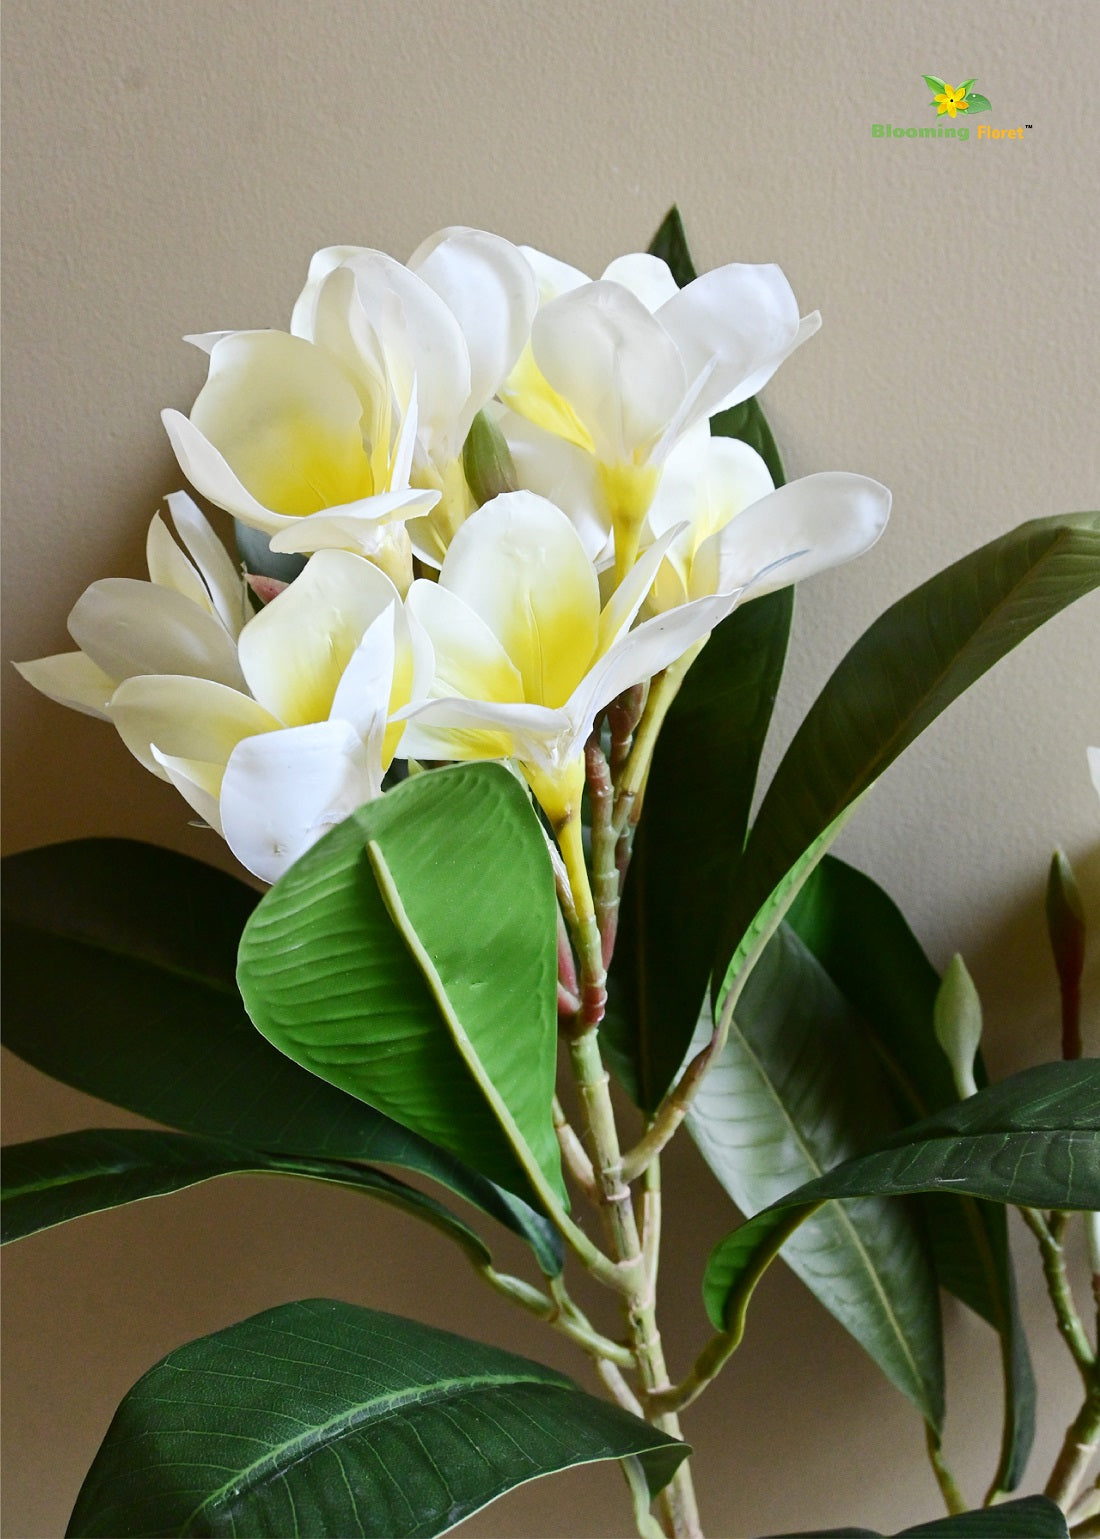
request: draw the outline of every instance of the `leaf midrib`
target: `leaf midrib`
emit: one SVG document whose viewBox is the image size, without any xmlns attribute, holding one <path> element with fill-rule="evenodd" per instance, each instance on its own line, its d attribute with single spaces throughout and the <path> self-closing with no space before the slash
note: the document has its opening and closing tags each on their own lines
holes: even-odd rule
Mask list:
<svg viewBox="0 0 1100 1539">
<path fill-rule="evenodd" d="M 192 1525 L 203 1515 L 212 1510 L 232 1491 L 240 1498 L 268 1481 L 285 1473 L 285 1467 L 301 1462 L 312 1453 L 354 1434 L 365 1424 L 379 1422 L 411 1406 L 436 1406 L 466 1395 L 500 1387 L 528 1385 L 568 1390 L 569 1384 L 549 1378 L 504 1373 L 479 1375 L 476 1379 L 467 1378 L 439 1380 L 398 1393 L 363 1402 L 285 1443 L 258 1459 L 205 1498 L 186 1518 L 180 1529 L 181 1534 L 193 1533 Z M 180 1374 L 190 1371 L 173 1364 L 166 1364 Z"/>
<path fill-rule="evenodd" d="M 868 1253 L 842 1201 L 826 1199 L 819 1205 L 831 1202 L 842 1228 L 847 1231 L 880 1299 L 886 1318 L 900 1345 L 905 1359 L 909 1365 L 915 1384 L 925 1388 L 925 1382 L 888 1298 L 883 1289 Z M 789 1115 L 760 1060 L 734 1021 L 732 1028 L 762 1082 L 794 1138 L 807 1163 L 816 1173 L 815 1180 L 826 1174 Z"/>
</svg>

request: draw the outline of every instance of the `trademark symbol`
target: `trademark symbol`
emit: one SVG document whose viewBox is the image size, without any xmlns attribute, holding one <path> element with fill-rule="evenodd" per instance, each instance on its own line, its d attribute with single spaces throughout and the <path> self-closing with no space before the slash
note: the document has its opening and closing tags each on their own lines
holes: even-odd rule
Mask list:
<svg viewBox="0 0 1100 1539">
<path fill-rule="evenodd" d="M 1025 127 L 1026 129 L 1030 129 L 1034 126 L 1030 124 L 1026 124 Z"/>
</svg>

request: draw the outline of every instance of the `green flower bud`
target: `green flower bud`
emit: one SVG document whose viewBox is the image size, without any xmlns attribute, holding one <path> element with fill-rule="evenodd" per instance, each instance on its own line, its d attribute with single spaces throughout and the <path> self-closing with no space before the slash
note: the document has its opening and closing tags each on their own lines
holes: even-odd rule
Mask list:
<svg viewBox="0 0 1100 1539">
<path fill-rule="evenodd" d="M 1064 1058 L 1078 1058 L 1081 1054 L 1080 1021 L 1081 980 L 1084 966 L 1086 929 L 1082 899 L 1072 866 L 1060 848 L 1053 853 L 1046 893 L 1046 913 L 1047 927 L 1061 992 L 1063 1037 L 1062 1050 Z"/>
<path fill-rule="evenodd" d="M 956 953 L 946 968 L 934 1004 L 934 1032 L 950 1063 L 959 1097 L 964 1099 L 976 1093 L 977 1087 L 973 1071 L 982 1033 L 982 1010 L 977 990 L 961 956 Z"/>
<path fill-rule="evenodd" d="M 478 506 L 501 494 L 518 490 L 519 484 L 513 460 L 505 438 L 499 427 L 485 411 L 480 411 L 475 417 L 465 442 L 462 456 L 463 468 L 469 488 Z"/>
</svg>

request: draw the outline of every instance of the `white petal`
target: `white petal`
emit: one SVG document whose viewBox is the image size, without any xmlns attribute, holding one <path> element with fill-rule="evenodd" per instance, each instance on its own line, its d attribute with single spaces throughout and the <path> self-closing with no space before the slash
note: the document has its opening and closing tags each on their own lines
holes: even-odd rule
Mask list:
<svg viewBox="0 0 1100 1539">
<path fill-rule="evenodd" d="M 682 522 L 666 530 L 639 558 L 612 594 L 600 615 L 599 652 L 602 656 L 627 632 L 648 594 L 659 568 L 669 549 L 686 528 Z"/>
<path fill-rule="evenodd" d="M 368 628 L 344 671 L 334 697 L 329 719 L 347 722 L 382 765 L 387 766 L 393 754 L 384 755 L 383 747 L 394 679 L 396 655 L 395 624 L 396 605 L 391 604 Z M 393 737 L 394 745 L 401 732 L 395 730 Z"/>
<path fill-rule="evenodd" d="M 423 279 L 380 251 L 363 251 L 348 259 L 367 321 L 381 342 L 390 378 L 400 402 L 411 401 L 415 382 L 421 440 L 433 456 L 443 458 L 461 453 L 462 438 L 455 439 L 455 427 L 468 402 L 471 389 L 469 353 L 458 321 L 437 293 Z"/>
<path fill-rule="evenodd" d="M 678 286 L 666 262 L 650 253 L 633 253 L 616 258 L 601 275 L 603 280 L 616 282 L 629 289 L 653 314 L 678 291 Z"/>
<path fill-rule="evenodd" d="M 675 446 L 664 465 L 659 485 L 648 514 L 648 527 L 655 537 L 684 519 L 704 539 L 736 515 L 774 490 L 774 482 L 762 457 L 750 446 L 735 438 L 688 435 Z"/>
<path fill-rule="evenodd" d="M 244 586 L 239 570 L 194 501 L 184 491 L 168 495 L 168 507 L 177 532 L 203 579 L 215 611 L 234 638 L 251 612 L 247 604 Z"/>
<path fill-rule="evenodd" d="M 475 229 L 455 228 L 443 231 L 423 244 L 410 260 L 409 266 L 442 298 L 456 318 L 467 345 L 470 362 L 470 394 L 456 428 L 457 441 L 464 440 L 474 416 L 494 394 L 513 367 L 527 342 L 539 297 L 532 268 L 515 246 L 498 236 Z"/>
<path fill-rule="evenodd" d="M 571 733 L 571 721 L 566 712 L 528 704 L 505 704 L 451 698 L 432 701 L 397 714 L 408 719 L 402 743 L 402 754 L 411 758 L 461 760 L 516 757 L 530 762 L 554 764 L 556 744 Z"/>
<path fill-rule="evenodd" d="M 684 396 L 688 379 L 677 347 L 660 322 L 634 296 L 617 284 L 596 282 L 562 296 L 538 312 L 532 328 L 532 344 L 536 362 L 551 387 L 568 401 L 592 436 L 598 458 L 609 464 L 638 462 L 655 443 Z"/>
<path fill-rule="evenodd" d="M 220 804 L 222 824 L 228 846 L 245 867 L 266 882 L 275 882 L 289 866 L 330 828 L 381 793 L 381 765 L 372 759 L 352 728 L 343 721 L 315 723 L 243 740 L 232 754 L 222 782 Z"/>
<path fill-rule="evenodd" d="M 268 331 L 236 333 L 217 343 L 211 355 L 210 373 L 189 414 L 193 426 L 222 456 L 240 482 L 263 508 L 282 515 L 297 516 L 356 501 L 374 492 L 369 462 L 363 446 L 363 403 L 350 375 L 328 351 L 289 334 Z"/>
<path fill-rule="evenodd" d="M 316 340 L 315 330 L 317 313 L 322 285 L 331 272 L 354 257 L 369 254 L 368 248 L 344 245 L 324 248 L 315 253 L 310 261 L 306 283 L 293 308 L 290 328 L 291 334 L 312 341 Z"/>
<path fill-rule="evenodd" d="M 589 275 L 570 265 L 529 246 L 520 246 L 520 250 L 535 274 L 540 304 L 544 305 L 558 297 L 590 282 Z"/>
<path fill-rule="evenodd" d="M 439 583 L 463 599 L 491 628 L 523 678 L 525 697 L 532 703 L 554 707 L 563 705 L 588 667 L 596 649 L 600 611 L 598 581 L 578 535 L 562 510 L 532 493 L 518 492 L 497 496 L 472 515 L 455 534 L 443 564 Z"/>
<path fill-rule="evenodd" d="M 677 346 L 689 381 L 710 369 L 705 388 L 695 406 L 696 415 L 710 415 L 722 405 L 732 405 L 758 390 L 795 344 L 799 328 L 798 306 L 784 273 L 775 265 L 730 264 L 701 275 L 665 303 L 656 316 Z"/>
<path fill-rule="evenodd" d="M 228 330 L 223 330 L 199 334 L 185 334 L 182 340 L 209 355 L 217 343 L 233 333 Z"/>
<path fill-rule="evenodd" d="M 1088 747 L 1087 752 L 1087 757 L 1090 775 L 1094 788 L 1100 797 L 1100 747 Z"/>
<path fill-rule="evenodd" d="M 218 802 L 218 793 L 224 771 L 224 764 L 213 764 L 163 753 L 153 744 L 149 751 L 164 775 L 205 823 L 220 835 L 222 831 Z"/>
<path fill-rule="evenodd" d="M 107 707 L 120 681 L 106 673 L 81 651 L 50 656 L 24 663 L 14 663 L 15 668 L 32 686 L 51 699 L 96 718 L 109 719 Z"/>
<path fill-rule="evenodd" d="M 792 341 L 779 355 L 768 360 L 757 373 L 744 380 L 728 398 L 719 401 L 709 409 L 711 415 L 758 393 L 787 358 L 821 329 L 822 319 L 820 312 L 815 311 L 800 319 L 796 333 Z"/>
<path fill-rule="evenodd" d="M 250 526 L 271 534 L 292 522 L 290 518 L 273 512 L 262 506 L 243 485 L 222 455 L 182 413 L 171 408 L 161 411 L 161 418 L 179 465 L 188 481 L 202 494 L 215 504 Z"/>
<path fill-rule="evenodd" d="M 198 573 L 173 539 L 159 515 L 154 515 L 149 528 L 146 544 L 146 557 L 151 584 L 176 591 L 205 613 L 213 614 L 213 606 L 206 588 Z"/>
<path fill-rule="evenodd" d="M 249 696 L 206 679 L 172 676 L 140 676 L 122 683 L 111 700 L 110 716 L 129 750 L 153 773 L 163 775 L 151 750 L 154 744 L 161 754 L 223 766 L 241 738 L 278 729 L 283 725 Z"/>
<path fill-rule="evenodd" d="M 470 699 L 503 702 L 517 702 L 523 699 L 523 680 L 489 625 L 460 597 L 438 583 L 420 579 L 412 585 L 406 603 L 410 615 L 430 640 L 433 649 L 435 668 L 431 688 L 434 695 L 454 695 Z"/>
<path fill-rule="evenodd" d="M 371 623 L 393 603 L 400 604 L 400 596 L 391 581 L 372 563 L 346 551 L 324 550 L 311 557 L 302 574 L 247 624 L 239 637 L 240 664 L 252 694 L 288 726 L 326 720 L 329 715 L 340 678 Z"/>
<path fill-rule="evenodd" d="M 306 553 L 324 549 L 362 550 L 371 554 L 377 547 L 377 532 L 393 523 L 426 513 L 439 501 L 440 492 L 411 489 L 380 494 L 335 512 L 322 512 L 288 522 L 270 541 L 272 551 Z"/>
<path fill-rule="evenodd" d="M 597 565 L 609 546 L 613 555 L 611 527 L 605 498 L 599 483 L 598 464 L 593 455 L 571 442 L 538 426 L 516 412 L 508 411 L 499 416 L 498 424 L 505 435 L 521 487 L 543 496 L 566 513 L 580 537 L 590 561 Z"/>
<path fill-rule="evenodd" d="M 880 537 L 888 518 L 892 496 L 885 487 L 866 477 L 840 472 L 824 472 L 801 478 L 773 492 L 738 515 L 706 544 L 717 547 L 718 591 L 746 590 L 746 596 L 756 597 L 794 583 L 862 554 Z M 706 556 L 708 548 L 702 547 L 697 560 Z"/>
<path fill-rule="evenodd" d="M 119 681 L 140 674 L 180 674 L 215 680 L 233 688 L 244 685 L 235 643 L 219 620 L 175 591 L 132 579 L 110 578 L 94 582 L 76 603 L 67 621 L 72 638 L 104 672 Z"/>
</svg>

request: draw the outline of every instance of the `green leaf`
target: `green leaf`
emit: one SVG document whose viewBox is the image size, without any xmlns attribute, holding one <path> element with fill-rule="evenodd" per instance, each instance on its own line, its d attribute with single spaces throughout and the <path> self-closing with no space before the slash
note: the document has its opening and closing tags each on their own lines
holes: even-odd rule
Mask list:
<svg viewBox="0 0 1100 1539">
<path fill-rule="evenodd" d="M 727 1042 L 696 1096 L 689 1118 L 690 1130 L 712 1170 L 743 1212 L 755 1213 L 894 1130 L 887 1111 L 889 1102 L 865 1028 L 817 961 L 792 931 L 784 928 L 767 948 L 738 1003 Z M 943 1413 L 943 1357 L 937 1286 L 920 1229 L 909 1207 L 871 1196 L 859 1203 L 825 1205 L 797 1229 L 783 1253 L 788 1264 L 934 1427 L 941 1426 Z"/>
<path fill-rule="evenodd" d="M 306 853 L 262 900 L 242 937 L 237 978 L 251 1018 L 266 1037 L 295 1061 L 468 1162 L 494 1181 L 525 1197 L 541 1188 L 566 1201 L 552 1116 L 557 1040 L 556 899 L 546 841 L 520 781 L 500 764 L 478 763 L 434 771 L 407 781 L 355 813 Z"/>
<path fill-rule="evenodd" d="M 814 845 L 821 856 L 860 796 L 913 740 L 956 698 L 1039 625 L 1100 584 L 1100 514 L 1087 513 L 1036 520 L 1003 535 L 940 572 L 889 608 L 859 639 L 834 672 L 799 728 L 767 791 L 733 881 L 733 900 L 726 911 L 714 969 L 714 991 L 720 997 L 776 926 L 812 867 L 805 858 Z"/>
<path fill-rule="evenodd" d="M 901 1116 L 909 1123 L 957 1102 L 950 1067 L 933 1034 L 933 1017 L 939 978 L 896 905 L 868 876 L 828 855 L 803 887 L 787 919 L 864 1021 L 890 1081 Z M 919 1198 L 938 1281 L 994 1327 L 1001 1339 L 1006 1395 L 1004 1440 L 996 1483 L 999 1490 L 1012 1490 L 1022 1477 L 1035 1432 L 1035 1386 L 1026 1339 L 1018 1313 L 1005 1210 L 1001 1205 L 940 1193 Z M 987 1083 L 980 1056 L 974 1068 L 979 1085 Z"/>
<path fill-rule="evenodd" d="M 946 90 L 946 83 L 938 77 L 925 74 L 922 78 L 931 90 L 936 94 L 943 94 Z"/>
<path fill-rule="evenodd" d="M 954 1515 L 905 1529 L 894 1535 L 894 1539 L 1069 1539 L 1066 1519 L 1060 1508 L 1046 1497 L 1034 1496 L 967 1513 Z M 866 1529 L 843 1528 L 770 1536 L 770 1539 L 885 1539 L 876 1532 Z"/>
<path fill-rule="evenodd" d="M 677 205 L 672 205 L 648 247 L 649 253 L 665 261 L 669 267 L 678 286 L 682 288 L 694 280 L 697 275 L 689 250 L 681 217 Z"/>
<path fill-rule="evenodd" d="M 973 77 L 963 82 L 959 89 L 965 94 L 969 92 L 970 88 L 975 82 L 976 77 Z"/>
<path fill-rule="evenodd" d="M 967 116 L 977 113 L 991 110 L 991 104 L 988 98 L 979 93 L 973 93 L 966 98 Z"/>
<path fill-rule="evenodd" d="M 509 1489 L 544 1474 L 605 1459 L 640 1458 L 653 1494 L 666 1484 L 690 1449 L 615 1406 L 595 1399 L 563 1376 L 529 1360 L 388 1314 L 324 1299 L 282 1305 L 173 1351 L 125 1396 L 78 1497 L 68 1532 L 72 1539 L 125 1535 L 287 1535 L 342 1539 L 349 1534 L 401 1539 L 442 1534 Z"/>
<path fill-rule="evenodd" d="M 301 1157 L 270 1155 L 213 1140 L 147 1130 L 89 1129 L 3 1148 L 2 1244 L 71 1220 L 140 1200 L 171 1193 L 219 1176 L 242 1173 L 298 1176 L 354 1187 L 427 1221 L 457 1241 L 478 1266 L 490 1263 L 491 1255 L 477 1234 L 432 1198 L 382 1172 L 365 1167 Z"/>
<path fill-rule="evenodd" d="M 530 1244 L 548 1276 L 561 1272 L 561 1242 L 548 1220 L 453 1157 L 283 1057 L 258 1033 L 244 1011 L 234 977 L 239 937 L 259 895 L 235 879 L 187 857 L 129 840 L 90 839 L 24 852 L 3 861 L 3 1025 L 5 1045 L 41 1072 L 149 1118 L 195 1133 L 266 1151 L 392 1165 L 428 1176 L 509 1227 Z"/>
<path fill-rule="evenodd" d="M 719 1242 L 710 1256 L 704 1280 L 704 1295 L 711 1321 L 738 1339 L 752 1291 L 786 1238 L 824 1201 L 869 1196 L 897 1196 L 941 1190 L 1020 1205 L 1071 1210 L 1100 1208 L 1100 1142 L 1097 1107 L 1100 1103 L 1100 1060 L 1046 1063 L 1022 1072 L 896 1134 L 873 1151 L 854 1158 L 790 1193 Z"/>
<path fill-rule="evenodd" d="M 748 603 L 720 624 L 687 675 L 658 740 L 625 889 L 609 985 L 612 1005 L 600 1040 L 614 1052 L 617 1071 L 636 1103 L 649 1112 L 656 1107 L 681 1065 L 707 992 L 720 915 L 730 898 L 729 881 L 744 842 L 759 760 L 782 670 L 793 607 L 793 588 Z"/>
</svg>

